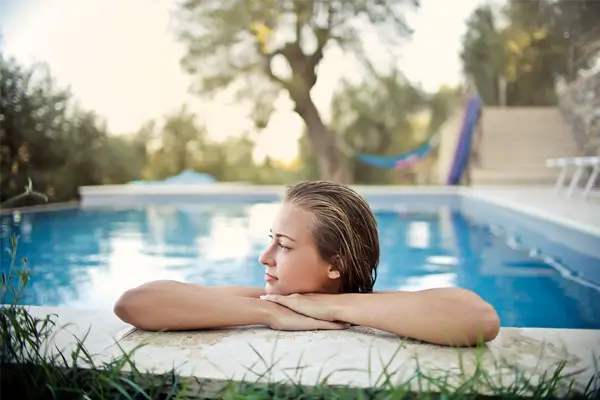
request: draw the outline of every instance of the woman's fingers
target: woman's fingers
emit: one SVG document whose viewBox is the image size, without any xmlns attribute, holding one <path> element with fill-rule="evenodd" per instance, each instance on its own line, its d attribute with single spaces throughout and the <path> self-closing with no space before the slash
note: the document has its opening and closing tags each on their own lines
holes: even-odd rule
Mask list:
<svg viewBox="0 0 600 400">
<path fill-rule="evenodd" d="M 288 307 L 292 305 L 298 300 L 299 296 L 300 295 L 293 295 L 295 294 L 285 296 L 283 295 L 270 294 L 266 295 L 260 296 L 260 299 L 269 301 Z"/>
<path fill-rule="evenodd" d="M 263 300 L 269 301 L 280 305 L 288 308 L 297 312 L 303 313 L 299 308 L 300 303 L 297 303 L 298 297 L 293 295 L 286 296 L 270 294 L 268 295 L 264 295 L 260 297 Z"/>
<path fill-rule="evenodd" d="M 260 299 L 269 301 L 283 305 L 285 305 L 285 304 L 287 297 L 288 296 L 282 296 L 278 295 L 268 294 L 269 295 L 264 295 L 260 296 Z"/>
<path fill-rule="evenodd" d="M 348 329 L 351 325 L 341 322 L 335 322 L 328 320 L 318 318 L 318 307 L 307 299 L 303 299 L 301 295 L 291 295 L 287 296 L 275 295 L 265 295 L 260 298 L 270 302 L 277 303 L 280 307 L 275 308 L 271 318 L 272 320 L 269 325 L 272 329 L 281 330 L 339 330 Z"/>
</svg>

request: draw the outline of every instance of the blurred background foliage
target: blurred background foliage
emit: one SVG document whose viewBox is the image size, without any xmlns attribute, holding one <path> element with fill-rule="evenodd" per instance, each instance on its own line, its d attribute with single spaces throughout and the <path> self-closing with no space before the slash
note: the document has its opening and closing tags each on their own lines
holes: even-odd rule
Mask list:
<svg viewBox="0 0 600 400">
<path fill-rule="evenodd" d="M 234 87 L 239 101 L 251 102 L 255 128 L 221 141 L 212 140 L 196 112 L 184 103 L 178 111 L 149 120 L 132 133 L 109 132 L 103 117 L 81 106 L 67 88 L 57 85 L 50 70 L 44 64 L 24 65 L 3 56 L 0 61 L 0 201 L 22 193 L 30 178 L 36 190 L 47 195 L 51 202 L 77 200 L 79 186 L 127 183 L 131 181 L 164 179 L 187 169 L 209 174 L 217 180 L 267 184 L 284 184 L 303 179 L 333 179 L 348 183 L 373 184 L 415 184 L 414 171 L 378 169 L 358 162 L 352 152 L 392 155 L 411 150 L 434 135 L 464 99 L 464 87 L 442 87 L 430 94 L 408 80 L 397 67 L 372 65 L 366 57 L 355 22 L 355 15 L 363 16 L 362 21 L 377 28 L 382 40 L 408 40 L 412 32 L 404 17 L 406 10 L 418 7 L 418 2 L 407 0 L 364 1 L 278 0 L 231 0 L 219 2 L 187 0 L 180 3 L 174 24 L 179 40 L 188 49 L 180 64 L 193 80 L 193 92 L 202 97 Z M 461 56 L 465 72 L 487 105 L 555 105 L 557 82 L 571 80 L 593 59 L 585 52 L 600 40 L 600 1 L 535 0 L 529 1 L 508 1 L 500 6 L 484 5 L 475 10 L 468 21 Z M 305 127 L 296 159 L 287 163 L 268 157 L 257 162 L 254 157 L 255 142 L 271 117 L 274 100 L 283 93 L 288 96 Z M 363 61 L 364 71 L 361 81 L 343 81 L 331 100 L 329 121 L 325 120 L 310 94 L 318 78 L 318 66 L 333 44 Z M 283 73 L 274 67 L 276 60 L 284 61 L 288 68 Z M 506 99 L 501 99 L 498 81 L 506 85 Z"/>
</svg>

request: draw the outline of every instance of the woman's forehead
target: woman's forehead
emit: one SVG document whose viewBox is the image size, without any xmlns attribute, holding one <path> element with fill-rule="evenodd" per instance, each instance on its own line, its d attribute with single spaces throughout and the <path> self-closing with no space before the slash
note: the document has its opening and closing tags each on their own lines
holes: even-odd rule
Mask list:
<svg viewBox="0 0 600 400">
<path fill-rule="evenodd" d="M 291 237 L 296 241 L 310 237 L 310 230 L 312 215 L 311 213 L 291 203 L 284 203 L 277 214 L 273 223 L 272 230 L 274 234 L 284 234 Z"/>
</svg>

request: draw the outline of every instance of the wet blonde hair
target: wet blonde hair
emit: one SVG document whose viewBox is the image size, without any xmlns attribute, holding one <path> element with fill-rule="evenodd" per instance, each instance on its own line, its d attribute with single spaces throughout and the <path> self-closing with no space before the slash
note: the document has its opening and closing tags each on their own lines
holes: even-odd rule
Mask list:
<svg viewBox="0 0 600 400">
<path fill-rule="evenodd" d="M 342 293 L 371 293 L 376 280 L 380 253 L 377 224 L 373 214 L 368 204 L 358 193 L 346 186 L 328 181 L 305 181 L 287 188 L 285 194 L 284 201 L 295 205 L 312 213 L 313 217 L 311 224 L 312 235 L 322 259 L 332 264 L 340 273 Z"/>
</svg>

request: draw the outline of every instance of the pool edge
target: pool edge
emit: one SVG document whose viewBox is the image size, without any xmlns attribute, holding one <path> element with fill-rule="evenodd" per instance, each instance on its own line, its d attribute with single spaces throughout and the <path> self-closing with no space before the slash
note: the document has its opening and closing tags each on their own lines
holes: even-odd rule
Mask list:
<svg viewBox="0 0 600 400">
<path fill-rule="evenodd" d="M 287 382 L 286 366 L 297 365 L 299 356 L 308 367 L 298 383 L 309 385 L 316 384 L 318 376 L 316 366 L 322 367 L 326 358 L 328 370 L 340 371 L 330 377 L 329 384 L 350 385 L 358 387 L 373 387 L 375 382 L 365 373 L 348 370 L 348 362 L 354 366 L 363 365 L 366 369 L 372 354 L 379 354 L 385 363 L 390 362 L 389 371 L 397 370 L 415 371 L 414 358 L 418 358 L 422 369 L 434 371 L 441 369 L 447 371 L 462 365 L 468 369 L 473 367 L 474 349 L 458 349 L 407 341 L 367 328 L 357 327 L 347 331 L 278 332 L 263 328 L 236 328 L 223 330 L 156 333 L 133 331 L 110 311 L 86 310 L 75 310 L 67 308 L 29 306 L 31 314 L 40 317 L 50 314 L 57 315 L 57 327 L 68 325 L 68 332 L 56 334 L 52 340 L 61 350 L 70 352 L 76 344 L 76 338 L 87 333 L 86 347 L 91 345 L 94 360 L 100 362 L 119 356 L 122 350 L 129 351 L 144 343 L 132 356 L 139 370 L 160 374 L 167 372 L 174 366 L 181 375 L 203 381 L 225 381 L 229 379 L 244 381 L 248 366 L 255 365 L 260 358 L 254 351 L 271 356 L 276 353 L 288 354 L 282 365 L 273 367 L 271 381 L 283 383 Z M 562 361 L 566 362 L 564 373 L 584 369 L 583 374 L 576 378 L 576 383 L 583 388 L 594 373 L 590 349 L 600 349 L 600 330 L 549 329 L 539 328 L 501 328 L 500 333 L 477 357 L 483 360 L 485 368 L 501 372 L 503 360 L 517 364 L 522 371 L 533 376 L 556 369 Z M 375 378 L 384 368 L 372 365 L 371 372 Z M 512 381 L 509 373 L 502 385 L 509 386 Z M 397 349 L 396 358 L 390 359 Z M 538 358 L 543 348 L 543 358 Z M 354 350 L 348 354 L 347 348 Z"/>
</svg>

